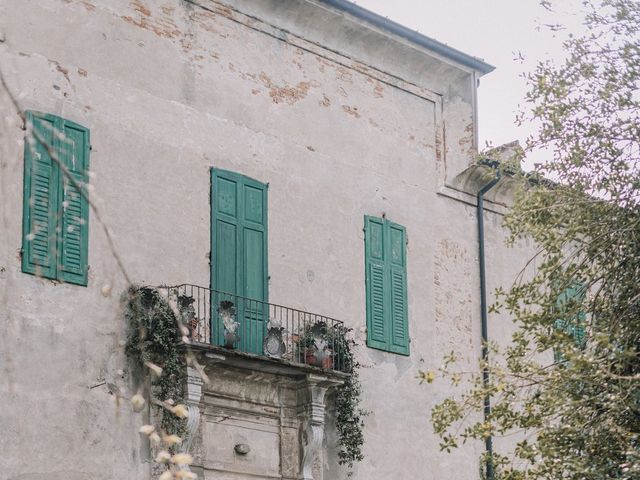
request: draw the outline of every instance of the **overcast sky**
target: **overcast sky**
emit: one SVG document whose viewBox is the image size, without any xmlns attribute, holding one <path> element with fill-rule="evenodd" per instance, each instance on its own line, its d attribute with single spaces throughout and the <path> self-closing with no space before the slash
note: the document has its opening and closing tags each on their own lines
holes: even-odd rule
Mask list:
<svg viewBox="0 0 640 480">
<path fill-rule="evenodd" d="M 495 146 L 518 139 L 523 145 L 525 138 L 536 130 L 533 125 L 518 127 L 514 122 L 519 106 L 523 104 L 527 86 L 521 74 L 534 68 L 538 60 L 551 57 L 557 59 L 562 58 L 563 52 L 561 42 L 567 31 L 553 34 L 545 25 L 559 22 L 574 30 L 580 27 L 579 0 L 557 0 L 554 4 L 555 12 L 551 13 L 540 6 L 537 0 L 357 0 L 357 4 L 474 56 L 481 58 L 497 69 L 481 78 L 479 92 L 479 132 L 481 149 L 488 140 Z M 535 162 L 543 162 L 546 154 L 542 152 L 532 152 L 525 163 L 530 167 Z"/>
</svg>

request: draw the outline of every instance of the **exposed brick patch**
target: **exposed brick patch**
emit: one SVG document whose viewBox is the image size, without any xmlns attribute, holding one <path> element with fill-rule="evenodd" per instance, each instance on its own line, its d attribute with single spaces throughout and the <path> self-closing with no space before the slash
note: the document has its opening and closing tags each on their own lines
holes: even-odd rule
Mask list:
<svg viewBox="0 0 640 480">
<path fill-rule="evenodd" d="M 165 5 L 161 7 L 162 10 L 165 15 L 172 15 L 175 10 L 175 7 L 171 5 Z"/>
<path fill-rule="evenodd" d="M 342 110 L 346 113 L 356 118 L 360 118 L 362 116 L 361 115 L 358 110 L 358 107 L 345 105 L 342 105 Z"/>
<path fill-rule="evenodd" d="M 201 11 L 195 11 L 190 14 L 190 20 L 198 25 L 205 30 L 212 33 L 219 33 L 217 29 L 213 25 L 216 19 L 216 15 L 213 13 L 206 10 Z"/>
<path fill-rule="evenodd" d="M 324 73 L 326 65 L 332 67 L 332 65 L 320 56 L 316 56 L 315 59 L 318 63 L 318 68 L 321 73 Z"/>
<path fill-rule="evenodd" d="M 55 65 L 55 70 L 62 74 L 69 83 L 71 83 L 70 81 L 69 74 L 69 70 L 66 68 L 60 65 L 57 61 L 52 60 L 48 60 L 50 65 Z"/>
<path fill-rule="evenodd" d="M 311 86 L 311 83 L 307 81 L 300 82 L 295 86 L 288 86 L 290 85 L 280 86 L 274 83 L 266 73 L 262 72 L 258 77 L 262 84 L 269 89 L 269 94 L 275 104 L 285 103 L 292 105 L 306 97 Z"/>
<path fill-rule="evenodd" d="M 120 16 L 124 21 L 138 27 L 152 32 L 160 37 L 171 38 L 181 37 L 182 33 L 173 22 L 169 14 L 165 14 L 158 18 L 152 15 L 151 9 L 139 0 L 135 0 L 131 2 L 132 9 L 139 14 L 137 19 L 130 16 Z"/>
<path fill-rule="evenodd" d="M 87 0 L 81 0 L 80 3 L 84 6 L 87 11 L 91 12 L 95 10 L 96 8 L 96 6 Z"/>
<path fill-rule="evenodd" d="M 67 80 L 69 80 L 68 73 L 69 73 L 68 69 L 65 68 L 58 64 L 56 64 L 56 70 L 64 75 Z"/>
<path fill-rule="evenodd" d="M 152 14 L 151 13 L 150 9 L 139 0 L 135 0 L 131 2 L 131 4 L 134 9 L 144 16 L 148 17 Z"/>
<path fill-rule="evenodd" d="M 323 94 L 323 96 L 322 100 L 319 101 L 318 104 L 323 107 L 328 107 L 331 105 L 331 101 L 330 100 L 326 95 L 327 94 Z"/>
<path fill-rule="evenodd" d="M 64 0 L 64 3 L 69 4 L 74 3 L 78 3 L 84 7 L 87 11 L 94 11 L 96 8 L 94 4 L 93 4 L 87 0 L 78 0 L 80 1 L 72 0 Z"/>
<path fill-rule="evenodd" d="M 466 144 L 472 144 L 473 140 L 473 136 L 471 135 L 467 135 L 469 136 L 464 136 L 460 138 L 459 142 L 459 146 L 464 148 Z"/>
<path fill-rule="evenodd" d="M 383 92 L 384 92 L 384 88 L 381 83 L 377 82 L 373 90 L 373 93 L 374 97 L 378 98 L 382 98 L 384 97 Z"/>
<path fill-rule="evenodd" d="M 270 95 L 275 103 L 285 102 L 290 105 L 291 105 L 305 98 L 310 87 L 310 82 L 300 82 L 294 87 L 287 86 L 283 87 L 272 87 L 270 91 Z"/>
<path fill-rule="evenodd" d="M 370 75 L 371 69 L 364 64 L 359 62 L 352 62 L 351 64 L 351 68 L 358 72 L 366 75 Z"/>
<path fill-rule="evenodd" d="M 336 78 L 346 83 L 352 84 L 353 82 L 353 73 L 346 68 L 339 65 L 336 69 Z"/>
<path fill-rule="evenodd" d="M 182 49 L 185 53 L 191 50 L 192 48 L 192 43 L 186 39 L 185 38 L 181 38 L 183 39 L 180 39 L 180 42 Z"/>
<path fill-rule="evenodd" d="M 214 12 L 218 14 L 227 18 L 234 18 L 234 16 L 233 12 L 230 8 L 220 5 L 214 5 L 213 8 Z"/>
</svg>

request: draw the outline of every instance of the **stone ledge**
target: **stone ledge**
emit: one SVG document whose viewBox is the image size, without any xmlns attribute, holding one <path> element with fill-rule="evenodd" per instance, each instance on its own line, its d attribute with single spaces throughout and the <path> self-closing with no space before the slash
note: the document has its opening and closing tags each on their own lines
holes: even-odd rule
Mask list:
<svg viewBox="0 0 640 480">
<path fill-rule="evenodd" d="M 200 363 L 206 367 L 216 364 L 220 364 L 238 369 L 254 371 L 284 376 L 297 380 L 305 378 L 310 375 L 321 376 L 334 381 L 338 384 L 342 384 L 350 375 L 346 373 L 317 367 L 309 365 L 296 363 L 291 361 L 228 349 L 222 347 L 194 341 L 191 345 L 192 351 L 196 354 Z"/>
</svg>

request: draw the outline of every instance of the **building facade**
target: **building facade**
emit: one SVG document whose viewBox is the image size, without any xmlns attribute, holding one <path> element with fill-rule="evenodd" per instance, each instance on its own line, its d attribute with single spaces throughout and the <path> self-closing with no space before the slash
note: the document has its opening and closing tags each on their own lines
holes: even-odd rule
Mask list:
<svg viewBox="0 0 640 480">
<path fill-rule="evenodd" d="M 478 456 L 484 446 L 471 444 L 450 455 L 440 452 L 429 422 L 429 409 L 454 391 L 448 384 L 419 385 L 418 370 L 436 370 L 447 353 L 456 351 L 464 365 L 473 366 L 481 352 L 476 193 L 488 181 L 477 161 L 477 81 L 493 67 L 342 0 L 0 0 L 0 68 L 6 85 L 0 93 L 3 128 L 1 133 L 0 240 L 0 417 L 3 478 L 18 480 L 147 478 L 154 473 L 148 442 L 137 433 L 144 418 L 116 400 L 116 393 L 134 389 L 125 353 L 126 329 L 120 295 L 131 283 L 147 285 L 197 285 L 205 298 L 194 336 L 198 356 L 211 381 L 205 385 L 190 371 L 188 394 L 191 425 L 189 448 L 195 459 L 192 470 L 207 479 L 341 479 L 349 472 L 337 462 L 332 393 L 346 378 L 335 365 L 309 362 L 295 349 L 301 333 L 291 320 L 295 314 L 303 323 L 343 321 L 356 343 L 366 416 L 364 460 L 354 466 L 352 479 L 479 477 Z M 525 243 L 509 250 L 501 223 L 510 186 L 504 179 L 488 194 L 484 212 L 489 288 L 509 285 L 531 252 Z M 218 317 L 218 291 L 232 294 L 240 334 L 233 350 L 224 350 L 225 331 Z M 284 329 L 284 347 L 265 355 L 274 317 Z M 495 339 L 506 338 L 511 328 L 508 319 L 492 315 L 489 329 Z M 14 101 L 50 149 L 28 138 L 32 131 L 15 112 Z M 77 190 L 86 184 L 91 205 Z"/>
</svg>

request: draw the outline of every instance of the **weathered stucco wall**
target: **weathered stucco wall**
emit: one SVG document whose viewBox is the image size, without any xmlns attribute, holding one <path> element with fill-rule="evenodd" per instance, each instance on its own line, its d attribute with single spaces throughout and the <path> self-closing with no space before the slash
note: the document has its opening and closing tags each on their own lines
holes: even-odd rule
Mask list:
<svg viewBox="0 0 640 480">
<path fill-rule="evenodd" d="M 446 384 L 418 385 L 417 370 L 438 368 L 442 355 L 456 349 L 469 363 L 479 356 L 479 312 L 475 207 L 438 192 L 473 160 L 473 73 L 313 1 L 300 0 L 251 2 L 108 0 L 0 0 L 0 68 L 23 108 L 54 113 L 91 128 L 91 194 L 131 280 L 152 285 L 187 283 L 209 286 L 209 169 L 213 166 L 232 170 L 269 183 L 269 261 L 270 301 L 343 319 L 356 332 L 367 416 L 365 461 L 356 467 L 355 479 L 407 478 L 478 478 L 477 444 L 449 456 L 440 453 L 429 424 L 429 409 L 451 391 Z M 125 338 L 118 298 L 125 285 L 95 212 L 90 216 L 89 285 L 85 288 L 36 278 L 20 272 L 23 131 L 5 93 L 0 93 L 3 128 L 0 134 L 0 339 L 0 424 L 3 479 L 78 479 L 145 478 L 148 474 L 147 453 L 136 432 L 141 418 L 116 404 L 107 384 L 129 387 L 122 349 Z M 407 357 L 366 349 L 363 215 L 384 215 L 408 229 L 409 321 L 412 354 Z M 510 283 L 527 253 L 503 248 L 499 214 L 487 213 L 489 287 Z M 343 478 L 346 472 L 329 461 L 324 478 Z M 505 333 L 510 325 L 503 319 L 491 326 Z"/>
</svg>

